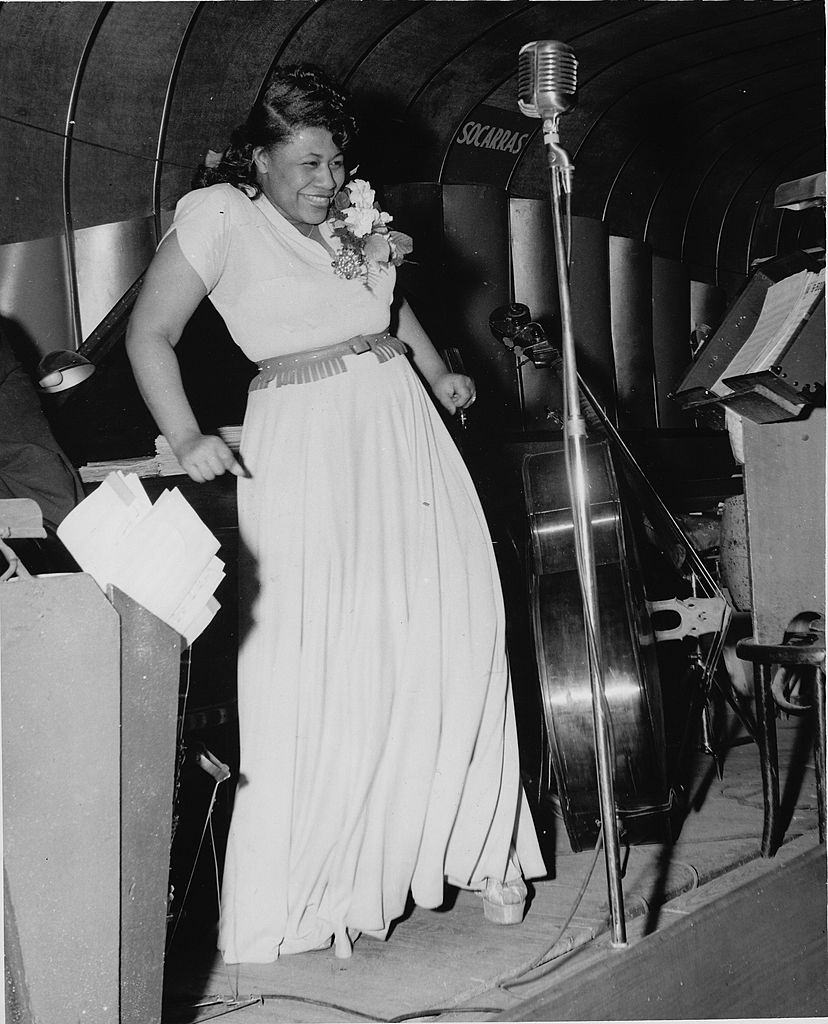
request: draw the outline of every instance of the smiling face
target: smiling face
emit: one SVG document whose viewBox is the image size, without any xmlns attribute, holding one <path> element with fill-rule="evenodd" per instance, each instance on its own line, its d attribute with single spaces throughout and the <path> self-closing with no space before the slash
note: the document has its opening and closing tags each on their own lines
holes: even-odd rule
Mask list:
<svg viewBox="0 0 828 1024">
<path fill-rule="evenodd" d="M 253 154 L 258 180 L 266 197 L 291 223 L 299 225 L 320 224 L 326 219 L 330 202 L 345 180 L 344 156 L 327 129 L 319 127 L 304 127 L 295 132 L 286 142 L 267 147 L 255 147 Z"/>
</svg>

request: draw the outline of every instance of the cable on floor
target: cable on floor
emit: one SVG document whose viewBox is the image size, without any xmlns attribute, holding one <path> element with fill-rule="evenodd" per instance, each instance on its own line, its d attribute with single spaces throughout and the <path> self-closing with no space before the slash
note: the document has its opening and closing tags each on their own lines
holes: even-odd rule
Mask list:
<svg viewBox="0 0 828 1024">
<path fill-rule="evenodd" d="M 574 918 L 582 902 L 590 881 L 594 873 L 603 844 L 603 827 L 601 824 L 592 857 L 578 892 L 569 913 L 557 933 L 553 941 L 540 955 L 499 982 L 496 987 L 501 990 L 510 994 L 511 987 L 526 983 L 531 979 L 525 977 L 547 963 L 547 959 L 560 941 Z M 543 973 L 536 977 L 544 977 Z"/>
<path fill-rule="evenodd" d="M 323 1007 L 356 1017 L 363 1020 L 385 1023 L 386 1018 L 378 1017 L 335 1003 L 311 998 L 280 993 L 266 993 L 261 995 L 262 1001 L 275 1000 L 295 1002 Z"/>
<path fill-rule="evenodd" d="M 503 1013 L 504 1007 L 445 1007 L 429 1008 L 411 1012 L 388 1019 L 374 1016 L 343 1005 L 316 999 L 279 993 L 267 993 L 241 1001 L 236 991 L 234 999 L 237 1005 L 227 1006 L 215 1014 L 201 1018 L 194 1024 L 200 1024 L 249 1006 L 269 1000 L 295 1002 L 327 1008 L 364 1020 L 389 1024 L 404 1024 L 409 1021 L 422 1020 L 438 1017 L 446 1013 Z M 563 937 L 579 909 L 595 870 L 603 844 L 603 828 L 599 825 L 599 832 L 590 862 L 570 911 L 553 940 L 542 952 L 526 965 L 496 984 L 496 988 L 512 996 L 511 988 L 542 979 L 549 971 L 527 977 L 541 967 L 554 965 L 554 959 L 547 959 Z M 700 883 L 699 873 L 690 863 L 674 860 L 675 865 L 687 869 L 693 880 L 691 889 L 697 888 Z M 650 906 L 643 896 L 638 896 L 646 913 Z"/>
<path fill-rule="evenodd" d="M 527 967 L 521 969 L 513 975 L 498 984 L 498 988 L 510 994 L 512 988 L 540 980 L 548 975 L 555 967 L 555 958 L 546 960 L 562 937 L 574 916 L 582 900 L 597 863 L 598 856 L 602 843 L 602 833 L 600 833 L 586 877 L 576 898 L 575 904 L 552 944 Z M 671 861 L 673 866 L 680 867 L 688 871 L 691 877 L 691 885 L 681 892 L 693 891 L 698 888 L 701 882 L 698 870 L 686 861 Z M 626 917 L 634 918 L 650 911 L 650 906 L 645 897 L 639 894 L 630 894 L 629 898 L 637 898 L 641 903 L 641 911 Z M 531 977 L 526 976 L 546 965 L 548 969 Z"/>
<path fill-rule="evenodd" d="M 226 997 L 219 997 L 199 1003 L 177 1005 L 166 1007 L 167 1011 L 173 1014 L 187 1012 L 187 1020 L 193 1024 L 204 1024 L 219 1017 L 262 1003 L 261 996 L 252 996 L 243 1000 L 234 999 L 229 1001 Z M 192 1019 L 191 1011 L 209 1006 L 221 1006 L 218 1012 Z M 173 1024 L 166 1014 L 162 1012 L 162 1024 Z"/>
<path fill-rule="evenodd" d="M 192 1024 L 200 1024 L 254 1005 L 264 1005 L 268 1000 L 301 1003 L 331 1009 L 357 1019 L 386 1024 L 386 1017 L 377 1017 L 349 1007 L 331 1002 L 305 997 L 280 993 L 268 993 L 242 998 L 228 999 L 224 997 L 216 997 L 215 1006 L 220 1000 L 224 1001 L 223 1008 L 216 1013 L 197 1018 Z M 174 1011 L 192 1010 L 202 1006 L 211 1005 L 207 1003 L 186 1005 L 168 1008 Z"/>
<path fill-rule="evenodd" d="M 200 1024 L 257 1004 L 264 1005 L 268 1000 L 302 1003 L 331 1009 L 356 1018 L 382 1024 L 401 1024 L 405 1022 L 438 1017 L 447 1013 L 465 1014 L 470 1013 L 482 1013 L 491 1014 L 503 1012 L 504 1007 L 486 1006 L 436 1007 L 414 1011 L 390 1018 L 374 1016 L 340 1004 L 306 997 L 277 993 L 265 993 L 242 1000 L 234 1000 L 234 1005 L 225 1005 L 216 1013 L 197 1018 L 194 1024 Z M 193 1004 L 174 1008 L 180 1010 L 190 1010 L 211 1005 L 208 1001 L 200 1004 Z"/>
<path fill-rule="evenodd" d="M 461 1014 L 468 1013 L 500 1013 L 504 1011 L 504 1007 L 487 1007 L 463 1006 L 461 1007 L 450 1007 L 434 1008 L 427 1011 L 423 1010 L 394 1017 L 389 1020 L 387 1024 L 402 1024 L 405 1022 L 440 1016 L 447 1013 L 457 1013 Z"/>
<path fill-rule="evenodd" d="M 339 1004 L 310 998 L 279 993 L 267 993 L 241 1001 L 236 991 L 234 1000 L 238 1005 L 228 1006 L 217 1013 L 200 1019 L 194 1024 L 200 1024 L 243 1008 L 270 1000 L 289 1001 L 324 1007 L 365 1020 L 390 1024 L 404 1024 L 409 1021 L 422 1020 L 438 1017 L 446 1013 L 503 1013 L 504 1007 L 441 1007 L 424 1009 L 389 1018 L 380 1018 Z M 539 980 L 550 973 L 555 959 L 546 960 L 561 940 L 576 914 L 581 904 L 596 867 L 603 844 L 603 830 L 599 827 L 599 832 L 588 868 L 569 913 L 551 943 L 529 963 L 499 982 L 495 987 L 512 996 L 511 988 Z M 697 869 L 687 862 L 675 860 L 672 864 L 687 870 L 693 880 L 688 891 L 698 888 L 701 881 Z M 629 894 L 642 902 L 642 912 L 649 912 L 649 902 L 639 894 Z M 527 977 L 542 966 L 549 966 L 550 970 Z M 188 1009 L 196 1008 L 191 1005 Z"/>
</svg>

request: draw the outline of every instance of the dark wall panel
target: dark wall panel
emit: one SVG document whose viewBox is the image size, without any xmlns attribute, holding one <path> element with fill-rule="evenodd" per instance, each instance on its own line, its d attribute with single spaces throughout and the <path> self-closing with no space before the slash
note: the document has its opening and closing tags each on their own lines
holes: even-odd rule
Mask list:
<svg viewBox="0 0 828 1024">
<path fill-rule="evenodd" d="M 493 433 L 520 428 L 520 416 L 514 358 L 491 334 L 488 325 L 491 310 L 510 301 L 508 215 L 508 200 L 503 190 L 481 186 L 446 185 L 443 189 L 445 235 L 444 286 L 449 297 L 448 324 L 456 345 L 468 356 L 468 369 L 477 382 L 478 398 L 473 412 L 478 424 Z"/>
<path fill-rule="evenodd" d="M 727 297 L 724 291 L 717 286 L 709 283 L 690 280 L 690 330 L 694 331 L 705 325 L 713 330 L 717 329 L 725 313 L 727 305 Z"/>
<path fill-rule="evenodd" d="M 613 420 L 616 414 L 616 390 L 610 306 L 610 281 L 609 240 L 604 226 L 598 221 L 589 218 L 573 217 L 572 230 L 572 252 L 570 272 L 571 304 L 579 374 Z"/>
<path fill-rule="evenodd" d="M 656 409 L 658 426 L 664 428 L 693 426 L 693 418 L 682 410 L 669 396 L 682 378 L 691 360 L 690 337 L 690 283 L 685 269 L 677 261 L 654 256 L 652 262 L 652 322 Z"/>
<path fill-rule="evenodd" d="M 654 388 L 654 367 L 652 329 L 652 258 L 650 248 L 636 239 L 609 236 L 612 337 L 615 367 L 618 405 L 618 422 L 620 428 L 643 428 L 656 426 Z"/>
<path fill-rule="evenodd" d="M 446 294 L 443 270 L 443 211 L 442 188 L 438 183 L 409 183 L 384 189 L 381 202 L 382 207 L 393 216 L 392 227 L 410 235 L 414 245 L 413 251 L 398 270 L 398 287 L 408 300 L 435 345 L 439 348 L 456 347 L 457 341 L 448 327 L 447 306 L 457 298 Z"/>
<path fill-rule="evenodd" d="M 512 199 L 510 203 L 510 224 L 513 290 L 513 300 L 528 305 L 534 320 L 542 325 L 550 342 L 560 350 L 560 312 L 552 215 L 549 203 L 538 200 Z M 560 372 L 546 367 L 538 368 L 529 360 L 518 368 L 523 426 L 535 430 L 557 425 L 563 414 L 563 404 Z"/>
</svg>

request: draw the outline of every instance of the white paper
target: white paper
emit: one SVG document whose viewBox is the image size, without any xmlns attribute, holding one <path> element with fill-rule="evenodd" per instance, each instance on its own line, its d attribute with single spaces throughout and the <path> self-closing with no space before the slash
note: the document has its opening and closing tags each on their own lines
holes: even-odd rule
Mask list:
<svg viewBox="0 0 828 1024">
<path fill-rule="evenodd" d="M 103 589 L 109 581 L 108 571 L 113 555 L 119 548 L 129 531 L 136 525 L 151 506 L 149 498 L 136 493 L 134 487 L 121 472 L 111 474 L 104 483 L 94 491 L 67 515 L 57 529 L 58 536 L 84 571 L 90 574 Z"/>
<path fill-rule="evenodd" d="M 191 643 L 213 618 L 219 606 L 212 595 L 224 576 L 224 565 L 216 556 L 220 544 L 177 489 L 163 492 L 153 506 L 137 476 L 114 472 L 64 519 L 58 529 L 58 536 L 84 571 L 92 575 L 101 588 L 114 585 L 180 633 Z"/>
<path fill-rule="evenodd" d="M 720 398 L 732 393 L 732 388 L 723 383 L 723 379 L 768 369 L 776 363 L 799 325 L 806 317 L 824 288 L 824 268 L 817 273 L 805 270 L 787 277 L 768 288 L 759 317 L 750 335 L 711 389 Z"/>
</svg>

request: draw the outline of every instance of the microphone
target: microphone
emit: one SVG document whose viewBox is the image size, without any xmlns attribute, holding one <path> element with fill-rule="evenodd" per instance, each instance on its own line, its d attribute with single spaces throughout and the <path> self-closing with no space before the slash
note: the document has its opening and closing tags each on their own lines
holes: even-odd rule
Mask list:
<svg viewBox="0 0 828 1024">
<path fill-rule="evenodd" d="M 497 339 L 509 347 L 506 339 L 512 340 L 520 333 L 521 329 L 529 325 L 532 319 L 529 307 L 522 303 L 514 303 L 498 307 L 490 313 L 489 322 L 490 330 Z"/>
<path fill-rule="evenodd" d="M 541 40 L 525 44 L 519 51 L 518 70 L 518 106 L 524 115 L 537 118 L 554 119 L 567 112 L 574 106 L 577 83 L 577 60 L 571 47 L 561 41 Z"/>
<path fill-rule="evenodd" d="M 517 349 L 521 358 L 528 359 L 537 367 L 545 367 L 554 365 L 557 353 L 546 337 L 543 327 L 533 320 L 528 306 L 522 303 L 513 303 L 508 305 L 498 307 L 490 313 L 489 324 L 492 334 L 508 349 L 513 352 Z"/>
</svg>

